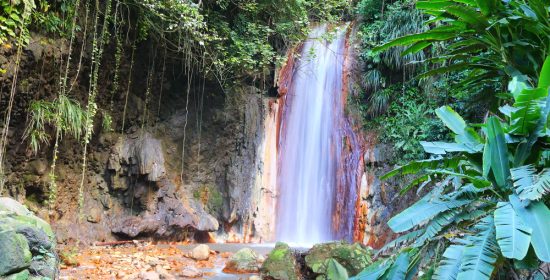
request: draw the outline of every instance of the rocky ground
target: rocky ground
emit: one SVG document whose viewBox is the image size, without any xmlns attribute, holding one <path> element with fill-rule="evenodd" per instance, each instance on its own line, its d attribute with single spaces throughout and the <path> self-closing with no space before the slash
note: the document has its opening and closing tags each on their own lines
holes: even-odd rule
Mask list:
<svg viewBox="0 0 550 280">
<path fill-rule="evenodd" d="M 196 278 L 200 279 L 216 277 L 230 257 L 230 253 L 222 253 L 211 250 L 206 246 L 202 246 L 190 251 L 185 251 L 178 247 L 183 244 L 163 244 L 137 243 L 117 246 L 94 246 L 74 252 L 74 256 L 67 255 L 62 257 L 65 262 L 61 270 L 61 279 L 141 279 L 145 280 L 166 279 L 183 279 Z"/>
<path fill-rule="evenodd" d="M 294 249 L 283 243 L 277 243 L 274 249 L 271 245 L 235 244 L 184 244 L 180 243 L 162 244 L 155 244 L 136 241 L 128 244 L 112 246 L 94 246 L 71 253 L 62 253 L 61 257 L 64 263 L 61 267 L 61 279 L 117 279 L 140 280 L 175 279 L 311 279 L 330 279 L 331 272 L 327 262 L 335 261 L 345 269 L 348 276 L 355 276 L 371 263 L 371 250 L 361 245 L 336 242 L 316 245 L 310 249 Z"/>
</svg>

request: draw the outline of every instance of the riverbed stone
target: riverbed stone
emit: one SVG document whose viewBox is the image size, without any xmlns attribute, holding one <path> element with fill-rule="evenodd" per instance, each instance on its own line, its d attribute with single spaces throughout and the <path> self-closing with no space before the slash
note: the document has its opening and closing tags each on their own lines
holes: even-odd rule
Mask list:
<svg viewBox="0 0 550 280">
<path fill-rule="evenodd" d="M 263 278 L 270 279 L 274 279 L 295 280 L 300 279 L 300 275 L 298 266 L 296 258 L 293 251 L 291 249 L 286 243 L 278 242 L 273 250 L 269 254 L 266 259 L 261 268 L 261 271 Z"/>
<path fill-rule="evenodd" d="M 243 248 L 231 256 L 224 268 L 223 271 L 227 273 L 257 273 L 259 270 L 259 260 L 258 256 L 252 249 L 248 248 Z"/>
<path fill-rule="evenodd" d="M 148 271 L 140 273 L 140 279 L 143 280 L 160 280 L 160 276 L 157 272 L 151 271 Z"/>
<path fill-rule="evenodd" d="M 306 264 L 313 272 L 319 275 L 326 275 L 327 261 L 332 258 L 344 267 L 350 276 L 356 275 L 371 263 L 372 259 L 371 260 L 372 250 L 357 243 L 353 244 L 346 243 L 348 242 L 338 241 L 340 242 L 334 242 L 315 245 L 309 250 L 305 258 Z"/>
<path fill-rule="evenodd" d="M 182 269 L 182 270 L 179 274 L 180 277 L 189 278 L 195 278 L 202 277 L 203 275 L 203 273 L 195 267 L 190 266 Z"/>
<path fill-rule="evenodd" d="M 191 257 L 196 260 L 206 260 L 209 258 L 210 250 L 208 245 L 204 244 L 201 244 L 192 249 L 191 253 Z"/>
</svg>

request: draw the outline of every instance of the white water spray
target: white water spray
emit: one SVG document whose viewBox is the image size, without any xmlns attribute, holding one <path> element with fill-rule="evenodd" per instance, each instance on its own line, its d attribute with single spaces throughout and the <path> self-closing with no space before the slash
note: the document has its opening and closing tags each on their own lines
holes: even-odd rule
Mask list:
<svg viewBox="0 0 550 280">
<path fill-rule="evenodd" d="M 277 239 L 288 243 L 309 244 L 328 241 L 335 238 L 332 220 L 335 197 L 339 161 L 343 138 L 339 128 L 343 117 L 342 93 L 343 89 L 344 53 L 346 36 L 344 27 L 340 27 L 329 40 L 323 38 L 327 31 L 327 26 L 319 26 L 314 29 L 304 44 L 300 59 L 295 66 L 291 84 L 285 97 L 280 129 L 278 182 L 280 196 L 278 200 Z"/>
</svg>

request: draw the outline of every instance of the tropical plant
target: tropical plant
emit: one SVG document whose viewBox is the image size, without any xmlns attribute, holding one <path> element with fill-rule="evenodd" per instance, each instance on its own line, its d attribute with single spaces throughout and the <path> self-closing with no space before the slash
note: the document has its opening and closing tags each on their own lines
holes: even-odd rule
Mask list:
<svg viewBox="0 0 550 280">
<path fill-rule="evenodd" d="M 372 94 L 370 103 L 366 109 L 364 109 L 366 114 L 373 116 L 373 107 L 378 108 L 384 106 L 384 114 L 368 120 L 365 125 L 367 129 L 378 131 L 378 135 L 381 142 L 392 145 L 396 155 L 392 159 L 391 163 L 401 164 L 410 160 L 425 159 L 425 154 L 419 141 L 443 141 L 449 139 L 449 134 L 441 123 L 437 121 L 434 110 L 441 104 L 437 98 L 426 99 L 418 87 L 412 86 L 408 82 L 406 85 L 396 84 Z"/>
<path fill-rule="evenodd" d="M 369 113 L 372 117 L 382 115 L 394 98 L 388 95 L 388 88 L 397 83 L 405 83 L 413 77 L 417 72 L 418 65 L 413 62 L 425 60 L 425 53 L 419 52 L 402 56 L 401 54 L 405 48 L 395 48 L 386 50 L 382 52 L 373 52 L 372 50 L 379 42 L 383 42 L 395 39 L 408 34 L 421 32 L 428 30 L 423 24 L 424 16 L 405 1 L 398 1 L 387 6 L 384 18 L 380 18 L 373 22 L 364 22 L 361 27 L 361 36 L 363 51 L 360 56 L 365 63 L 365 70 L 362 79 L 363 87 L 368 95 Z M 377 2 L 361 1 L 357 10 L 365 16 L 369 15 L 371 9 L 369 5 L 374 5 L 378 10 Z"/>
<path fill-rule="evenodd" d="M 27 44 L 30 37 L 27 27 L 30 21 L 28 19 L 36 7 L 34 0 L 17 0 L 13 1 L 3 0 L 0 3 L 0 44 L 7 43 L 8 40 L 13 39 L 21 39 L 20 42 Z"/>
<path fill-rule="evenodd" d="M 400 37 L 376 48 L 375 52 L 384 51 L 396 46 L 408 48 L 400 55 L 405 56 L 423 51 L 441 41 L 446 44 L 441 54 L 426 61 L 440 66 L 424 73 L 424 76 L 436 75 L 452 71 L 468 70 L 468 76 L 461 83 L 462 87 L 479 86 L 489 83 L 494 84 L 506 85 L 510 78 L 519 76 L 532 86 L 536 85 L 538 77 L 538 72 L 550 50 L 550 31 L 549 2 L 540 0 L 518 1 L 481 0 L 477 1 L 444 0 L 424 0 L 416 2 L 416 8 L 425 14 L 430 16 L 430 20 L 426 21 L 426 25 L 432 27 L 429 31 L 421 32 Z"/>
<path fill-rule="evenodd" d="M 33 152 L 37 153 L 42 144 L 47 144 L 51 141 L 51 136 L 48 129 L 55 126 L 60 132 L 61 136 L 70 135 L 80 141 L 85 129 L 85 110 L 82 109 L 79 103 L 63 95 L 59 98 L 52 101 L 48 101 L 40 100 L 31 102 L 29 109 L 29 114 L 26 127 L 23 138 L 29 140 L 29 144 Z M 59 113 L 59 119 L 56 118 Z"/>
<path fill-rule="evenodd" d="M 515 103 L 502 106 L 499 113 L 491 115 L 482 125 L 469 125 L 453 110 L 446 105 L 435 112 L 455 136 L 455 142 L 421 142 L 425 151 L 433 155 L 431 159 L 411 162 L 384 175 L 383 179 L 402 174 L 418 174 L 417 179 L 403 189 L 403 193 L 418 185 L 422 186 L 433 185 L 432 190 L 420 200 L 391 219 L 388 224 L 393 231 L 399 233 L 409 232 L 381 249 L 382 253 L 390 247 L 403 244 L 417 251 L 404 250 L 395 258 L 386 260 L 388 269 L 375 277 L 362 279 L 412 279 L 408 277 L 392 278 L 389 272 L 394 268 L 406 271 L 399 274 L 439 279 L 491 279 L 501 267 L 512 269 L 526 263 L 534 263 L 534 269 L 538 268 L 538 261 L 550 262 L 550 210 L 547 205 L 550 192 L 550 171 L 548 159 L 550 143 L 550 56 L 544 64 L 536 89 L 514 78 L 508 87 Z M 375 271 L 372 266 L 365 271 Z"/>
</svg>

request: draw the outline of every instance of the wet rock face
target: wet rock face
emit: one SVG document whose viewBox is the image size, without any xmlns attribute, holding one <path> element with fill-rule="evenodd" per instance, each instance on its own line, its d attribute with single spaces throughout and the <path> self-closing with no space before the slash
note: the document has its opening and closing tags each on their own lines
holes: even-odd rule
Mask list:
<svg viewBox="0 0 550 280">
<path fill-rule="evenodd" d="M 398 236 L 386 225 L 390 218 L 414 203 L 415 199 L 419 197 L 414 191 L 409 191 L 406 195 L 402 195 L 398 192 L 413 179 L 409 176 L 399 176 L 386 180 L 380 180 L 380 177 L 397 167 L 389 163 L 395 152 L 393 150 L 391 146 L 384 144 L 379 144 L 373 143 L 367 150 L 364 156 L 365 162 L 365 172 L 361 180 L 360 197 L 360 202 L 356 210 L 357 220 L 357 228 L 360 233 L 356 241 L 361 242 L 375 248 L 380 248 L 386 243 Z"/>
<path fill-rule="evenodd" d="M 113 222 L 112 233 L 132 238 L 148 236 L 164 239 L 183 239 L 181 235 L 185 230 L 216 231 L 219 226 L 218 221 L 213 217 L 204 211 L 202 207 L 195 202 L 185 200 L 180 198 L 177 193 L 174 184 L 170 181 L 165 179 L 157 183 L 159 189 L 156 194 L 155 204 L 152 208 L 154 212 L 150 214 L 146 214 L 140 217 L 136 216 L 121 216 Z"/>
<path fill-rule="evenodd" d="M 0 197 L 0 279 L 27 279 L 30 277 L 46 277 L 50 279 L 55 279 L 58 273 L 59 260 L 56 256 L 55 249 L 55 237 L 50 227 L 46 222 L 35 216 L 22 205 L 16 201 L 9 198 Z"/>
<path fill-rule="evenodd" d="M 166 175 L 165 163 L 164 156 L 160 140 L 156 139 L 149 132 L 137 132 L 136 134 L 120 138 L 115 145 L 109 158 L 108 169 L 120 175 L 121 174 L 129 176 L 141 175 L 145 175 L 148 181 L 157 182 Z M 114 188 L 120 188 L 125 189 L 125 186 L 119 186 L 115 185 Z"/>
<path fill-rule="evenodd" d="M 294 253 L 288 245 L 280 242 L 276 244 L 274 249 L 267 257 L 261 268 L 262 277 L 265 279 L 270 279 L 293 280 L 301 279 L 300 274 L 300 270 Z"/>
</svg>

